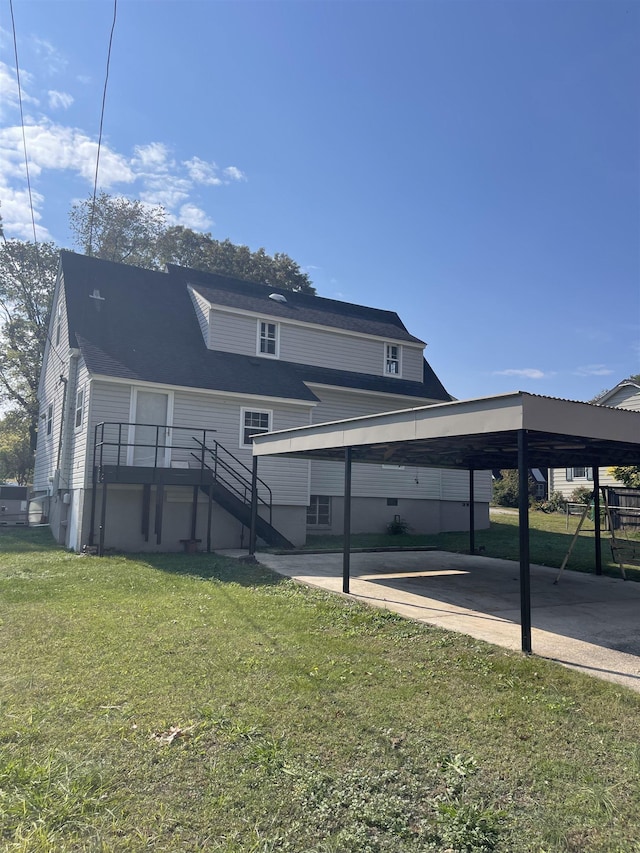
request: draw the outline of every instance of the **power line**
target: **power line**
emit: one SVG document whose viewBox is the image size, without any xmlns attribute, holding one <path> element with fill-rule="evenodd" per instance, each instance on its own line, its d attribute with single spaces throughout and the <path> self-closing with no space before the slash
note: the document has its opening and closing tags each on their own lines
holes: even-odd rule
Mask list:
<svg viewBox="0 0 640 853">
<path fill-rule="evenodd" d="M 16 73 L 21 124 L 25 167 L 31 217 L 37 261 L 39 266 L 39 258 L 35 219 L 28 161 L 23 105 L 18 57 L 17 43 L 13 5 L 12 0 L 9 0 L 12 28 Z"/>
<path fill-rule="evenodd" d="M 113 19 L 110 34 L 107 57 L 106 70 L 101 109 L 98 145 L 94 182 L 93 197 L 90 215 L 89 234 L 88 249 L 90 255 L 92 248 L 93 231 L 98 177 L 100 156 L 103 128 L 103 124 L 110 64 L 112 46 L 117 14 L 117 0 L 114 0 L 114 4 Z"/>
</svg>

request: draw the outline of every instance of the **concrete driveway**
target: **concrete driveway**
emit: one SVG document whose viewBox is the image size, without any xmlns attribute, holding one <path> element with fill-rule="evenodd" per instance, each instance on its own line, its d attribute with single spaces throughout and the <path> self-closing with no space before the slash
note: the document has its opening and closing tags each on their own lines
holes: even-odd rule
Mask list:
<svg viewBox="0 0 640 853">
<path fill-rule="evenodd" d="M 434 551 L 413 552 L 351 553 L 351 596 L 370 605 L 391 610 L 409 618 L 461 633 L 514 650 L 520 650 L 519 565 L 511 561 Z M 617 579 L 564 571 L 558 584 L 554 585 L 557 569 L 531 565 L 532 613 L 532 646 L 535 654 L 600 678 L 619 683 L 640 693 L 640 584 Z M 281 574 L 309 585 L 342 594 L 342 554 L 306 554 L 280 555 L 257 553 L 259 562 Z"/>
</svg>

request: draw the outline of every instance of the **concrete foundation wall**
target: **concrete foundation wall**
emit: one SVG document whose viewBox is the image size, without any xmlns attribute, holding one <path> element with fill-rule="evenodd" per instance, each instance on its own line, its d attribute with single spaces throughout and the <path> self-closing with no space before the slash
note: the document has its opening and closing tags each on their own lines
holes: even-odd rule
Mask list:
<svg viewBox="0 0 640 853">
<path fill-rule="evenodd" d="M 113 486 L 108 487 L 104 548 L 127 552 L 181 552 L 185 547 L 180 540 L 191 538 L 192 488 L 166 488 L 164 493 L 161 543 L 157 542 L 154 526 L 156 507 L 156 490 L 152 487 L 151 496 L 148 542 L 141 532 L 142 523 L 143 491 L 141 486 Z M 56 510 L 51 526 L 56 540 L 77 552 L 89 542 L 91 509 L 91 490 L 78 490 L 71 495 L 69 504 L 65 505 L 61 500 L 54 502 Z M 216 503 L 212 503 L 212 518 L 211 531 L 212 549 L 249 547 L 249 530 Z M 305 543 L 306 508 L 295 506 L 273 508 L 273 525 L 296 546 Z M 207 550 L 208 501 L 205 495 L 199 495 L 197 509 L 196 538 L 201 540 L 197 546 L 199 550 Z M 102 489 L 97 494 L 95 519 L 94 546 L 99 542 L 102 500 Z M 70 512 L 67 520 L 65 509 L 73 507 L 73 518 Z"/>
<path fill-rule="evenodd" d="M 353 497 L 351 505 L 351 533 L 386 533 L 387 526 L 397 516 L 409 525 L 410 532 L 416 534 L 431 534 L 450 531 L 463 531 L 469 529 L 469 502 L 398 499 L 398 506 L 388 506 L 385 498 L 371 498 Z M 341 536 L 344 531 L 344 499 L 340 497 L 333 497 L 331 511 L 331 527 L 307 527 L 307 535 L 327 533 Z M 489 527 L 489 508 L 487 503 L 475 503 L 475 529 L 485 529 Z"/>
</svg>

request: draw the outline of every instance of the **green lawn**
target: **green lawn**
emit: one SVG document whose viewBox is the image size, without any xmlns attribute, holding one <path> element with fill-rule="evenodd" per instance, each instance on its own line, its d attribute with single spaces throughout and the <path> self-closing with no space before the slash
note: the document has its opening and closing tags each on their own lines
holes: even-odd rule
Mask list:
<svg viewBox="0 0 640 853">
<path fill-rule="evenodd" d="M 533 510 L 529 513 L 530 535 L 530 558 L 533 563 L 555 567 L 560 567 L 579 521 L 579 516 L 570 516 L 568 521 L 563 513 L 548 514 Z M 514 560 L 519 560 L 518 515 L 516 511 L 492 514 L 490 529 L 478 530 L 475 536 L 475 546 L 488 556 Z M 399 535 L 393 536 L 373 534 L 353 535 L 351 541 L 353 547 L 411 546 L 424 545 L 452 552 L 469 552 L 469 533 L 443 533 L 436 535 Z M 568 563 L 568 569 L 594 572 L 594 522 L 587 520 L 579 536 Z M 603 573 L 620 578 L 620 568 L 613 562 L 608 534 L 603 530 L 601 546 Z M 332 536 L 313 536 L 308 539 L 308 549 L 342 548 L 342 537 Z M 640 580 L 640 567 L 625 567 L 628 580 Z"/>
<path fill-rule="evenodd" d="M 454 851 L 639 853 L 640 849 L 640 696 L 536 658 L 529 658 L 296 585 L 259 567 L 207 555 L 81 557 L 53 546 L 45 529 L 11 531 L 0 532 L 0 848 L 4 851 L 194 851 L 322 853 L 419 853 Z"/>
</svg>

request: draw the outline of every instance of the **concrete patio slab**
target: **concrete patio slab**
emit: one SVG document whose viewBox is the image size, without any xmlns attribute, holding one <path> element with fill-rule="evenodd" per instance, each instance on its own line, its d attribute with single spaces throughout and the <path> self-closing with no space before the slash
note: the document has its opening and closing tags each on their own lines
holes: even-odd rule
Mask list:
<svg viewBox="0 0 640 853">
<path fill-rule="evenodd" d="M 511 561 L 437 551 L 414 552 L 352 553 L 350 596 L 371 605 L 391 610 L 408 618 L 462 633 L 513 650 L 521 649 L 519 565 Z M 533 652 L 537 655 L 640 692 L 640 584 L 607 577 L 564 571 L 558 584 L 554 584 L 558 570 L 532 564 L 531 575 Z M 305 584 L 342 594 L 342 554 L 303 554 L 280 555 L 257 553 L 259 562 L 277 572 Z M 247 553 L 226 551 L 227 556 L 239 556 Z"/>
</svg>

